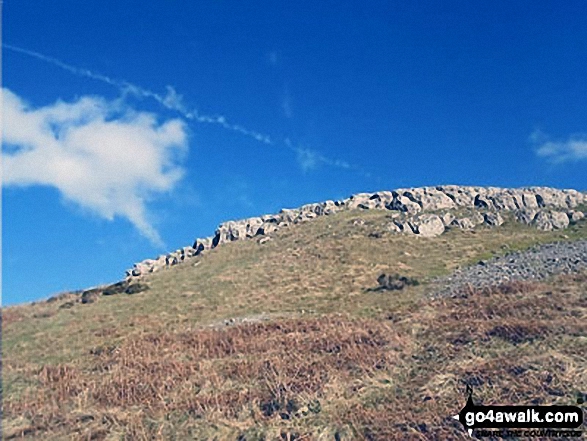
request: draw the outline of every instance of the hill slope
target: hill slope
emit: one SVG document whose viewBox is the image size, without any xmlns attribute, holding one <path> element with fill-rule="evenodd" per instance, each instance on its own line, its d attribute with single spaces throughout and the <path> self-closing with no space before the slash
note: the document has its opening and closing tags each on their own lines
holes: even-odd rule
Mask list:
<svg viewBox="0 0 587 441">
<path fill-rule="evenodd" d="M 502 404 L 545 403 L 574 403 L 578 394 L 586 393 L 587 271 L 573 267 L 572 274 L 549 276 L 542 280 L 489 284 L 479 288 L 461 284 L 456 295 L 435 296 L 455 269 L 491 262 L 491 258 L 548 242 L 579 243 L 587 238 L 587 222 L 579 219 L 563 230 L 544 231 L 517 221 L 514 212 L 500 211 L 504 224 L 498 227 L 482 225 L 470 230 L 451 226 L 443 234 L 432 237 L 396 233 L 388 226 L 398 218 L 389 210 L 349 209 L 283 228 L 261 238 L 232 241 L 162 270 L 144 274 L 130 282 L 150 288 L 137 294 L 97 295 L 84 305 L 81 293 L 67 294 L 42 302 L 3 309 L 3 352 L 4 434 L 7 439 L 288 439 L 467 439 L 461 427 L 450 417 L 463 406 L 465 384 L 473 385 L 478 402 Z M 394 290 L 377 280 L 381 274 L 397 274 L 417 283 Z M 523 254 L 511 254 L 514 265 L 525 262 Z"/>
</svg>

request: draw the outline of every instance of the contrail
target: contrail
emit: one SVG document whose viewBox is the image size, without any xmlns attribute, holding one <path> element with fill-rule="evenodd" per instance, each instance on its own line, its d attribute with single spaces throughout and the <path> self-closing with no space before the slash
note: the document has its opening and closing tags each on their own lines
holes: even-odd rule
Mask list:
<svg viewBox="0 0 587 441">
<path fill-rule="evenodd" d="M 114 79 L 108 76 L 92 71 L 88 69 L 80 68 L 65 63 L 58 59 L 30 50 L 7 44 L 2 44 L 4 48 L 26 55 L 51 64 L 69 72 L 75 75 L 93 79 L 118 88 L 124 94 L 132 94 L 144 98 L 151 98 L 167 109 L 175 111 L 179 113 L 187 119 L 196 121 L 202 123 L 215 124 L 219 125 L 228 130 L 233 131 L 252 137 L 258 141 L 267 144 L 272 144 L 269 135 L 260 133 L 229 122 L 225 116 L 219 116 L 201 115 L 196 109 L 188 110 L 181 101 L 182 97 L 178 95 L 173 87 L 167 85 L 167 94 L 163 96 L 157 93 L 134 84 L 125 80 Z"/>
<path fill-rule="evenodd" d="M 239 133 L 252 138 L 261 143 L 268 145 L 275 145 L 270 136 L 230 122 L 224 115 L 208 115 L 200 114 L 197 109 L 189 109 L 182 103 L 182 95 L 178 94 L 172 86 L 167 86 L 167 92 L 165 96 L 127 81 L 113 78 L 91 70 L 70 65 L 58 59 L 27 49 L 3 43 L 2 47 L 12 51 L 29 56 L 53 65 L 78 76 L 84 77 L 99 81 L 119 89 L 122 94 L 131 94 L 139 97 L 153 99 L 166 109 L 178 112 L 185 118 L 204 124 L 213 124 L 218 125 L 227 130 Z M 344 161 L 328 158 L 315 151 L 310 149 L 293 146 L 290 140 L 286 138 L 281 144 L 286 148 L 295 153 L 303 170 L 311 168 L 319 163 L 328 166 L 348 170 L 352 170 L 366 177 L 372 177 L 369 173 L 359 167 L 351 165 Z"/>
</svg>

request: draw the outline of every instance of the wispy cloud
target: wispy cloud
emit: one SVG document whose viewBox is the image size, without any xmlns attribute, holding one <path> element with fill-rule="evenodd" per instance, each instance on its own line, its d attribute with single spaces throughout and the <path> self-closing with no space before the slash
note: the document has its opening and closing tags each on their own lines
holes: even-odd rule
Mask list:
<svg viewBox="0 0 587 441">
<path fill-rule="evenodd" d="M 530 135 L 530 139 L 536 146 L 536 154 L 549 160 L 554 163 L 561 163 L 587 160 L 587 134 L 577 134 L 570 136 L 567 140 L 561 141 L 556 141 L 550 140 L 548 136 L 537 130 Z"/>
<path fill-rule="evenodd" d="M 34 109 L 21 98 L 8 89 L 2 89 L 3 95 L 2 115 L 5 122 L 2 135 L 3 147 L 3 186 L 25 186 L 42 185 L 57 188 L 65 199 L 110 220 L 117 216 L 126 218 L 146 237 L 156 245 L 162 245 L 160 236 L 150 221 L 146 203 L 158 194 L 170 192 L 185 174 L 180 164 L 187 148 L 186 124 L 178 118 L 159 123 L 153 114 L 136 111 L 119 101 L 110 101 L 97 97 L 83 97 L 73 102 L 58 101 L 51 105 Z"/>
<path fill-rule="evenodd" d="M 184 104 L 182 95 L 178 94 L 172 86 L 167 86 L 166 94 L 163 95 L 124 80 L 116 79 L 91 70 L 73 66 L 55 58 L 30 50 L 7 44 L 2 44 L 3 47 L 12 51 L 20 53 L 54 65 L 75 75 L 84 77 L 103 82 L 119 89 L 123 95 L 132 95 L 142 98 L 152 99 L 164 107 L 169 110 L 175 111 L 185 118 L 199 123 L 219 125 L 225 129 L 236 132 L 253 138 L 261 143 L 272 144 L 270 136 L 244 127 L 240 125 L 232 123 L 224 115 L 210 115 L 200 114 L 197 109 L 190 109 Z"/>
<path fill-rule="evenodd" d="M 340 160 L 328 158 L 317 151 L 306 147 L 294 146 L 290 140 L 286 138 L 285 143 L 286 146 L 296 153 L 296 159 L 303 172 L 307 172 L 316 169 L 320 166 L 325 165 L 331 167 L 349 170 L 354 170 L 366 175 L 366 173 L 357 167 L 351 166 L 348 162 Z"/>
<path fill-rule="evenodd" d="M 217 125 L 224 129 L 250 137 L 263 144 L 273 146 L 284 146 L 294 153 L 302 170 L 307 171 L 321 165 L 354 171 L 366 177 L 372 176 L 360 167 L 352 165 L 342 160 L 329 158 L 314 150 L 293 146 L 288 138 L 281 142 L 275 141 L 268 135 L 231 122 L 224 115 L 207 115 L 199 113 L 197 109 L 191 108 L 184 103 L 183 96 L 176 91 L 172 86 L 166 86 L 166 94 L 160 94 L 125 80 L 116 79 L 91 70 L 73 66 L 53 57 L 23 48 L 7 44 L 1 44 L 6 49 L 23 54 L 54 65 L 75 75 L 99 81 L 119 89 L 123 97 L 130 95 L 155 101 L 165 108 L 176 112 L 187 120 L 205 124 Z M 287 93 L 282 104 L 286 116 L 293 114 L 291 107 L 291 99 Z M 271 52 L 268 56 L 271 63 L 276 64 L 279 60 L 279 52 Z"/>
<path fill-rule="evenodd" d="M 307 149 L 298 148 L 296 151 L 297 155 L 297 160 L 300 166 L 304 172 L 314 169 L 318 166 L 319 160 L 319 155 L 314 151 Z"/>
</svg>

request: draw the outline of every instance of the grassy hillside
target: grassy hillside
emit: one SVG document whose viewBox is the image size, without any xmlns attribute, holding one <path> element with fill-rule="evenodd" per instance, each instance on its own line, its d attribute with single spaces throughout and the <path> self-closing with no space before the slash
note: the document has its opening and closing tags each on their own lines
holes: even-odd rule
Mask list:
<svg viewBox="0 0 587 441">
<path fill-rule="evenodd" d="M 190 261 L 144 278 L 150 290 L 133 295 L 102 296 L 93 304 L 72 303 L 75 294 L 52 301 L 6 308 L 3 312 L 3 346 L 4 434 L 6 439 L 229 439 L 233 440 L 288 439 L 342 439 L 465 438 L 463 430 L 449 417 L 462 408 L 465 382 L 474 384 L 477 401 L 507 404 L 538 402 L 572 403 L 587 383 L 587 302 L 587 274 L 580 274 L 540 283 L 521 283 L 487 292 L 470 292 L 468 298 L 430 300 L 433 277 L 492 256 L 546 242 L 587 238 L 587 223 L 583 221 L 563 231 L 544 232 L 509 221 L 497 229 L 456 230 L 428 239 L 388 233 L 386 212 L 352 210 L 280 230 L 264 245 L 252 240 L 226 244 Z M 377 276 L 383 272 L 414 277 L 422 283 L 400 291 L 374 292 Z"/>
</svg>

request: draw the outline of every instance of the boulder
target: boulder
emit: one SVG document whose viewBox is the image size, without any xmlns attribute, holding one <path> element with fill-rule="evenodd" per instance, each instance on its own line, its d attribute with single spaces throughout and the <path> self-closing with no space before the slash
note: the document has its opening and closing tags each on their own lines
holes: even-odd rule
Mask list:
<svg viewBox="0 0 587 441">
<path fill-rule="evenodd" d="M 375 201 L 376 207 L 376 208 L 380 209 L 384 209 L 393 199 L 393 195 L 391 191 L 382 191 L 375 193 L 369 198 L 374 201 Z"/>
<path fill-rule="evenodd" d="M 583 219 L 584 219 L 585 216 L 583 212 L 581 211 L 577 211 L 573 210 L 568 213 L 569 221 L 574 224 Z"/>
<path fill-rule="evenodd" d="M 84 304 L 88 304 L 93 303 L 97 301 L 100 295 L 98 291 L 92 290 L 87 290 L 82 293 L 81 298 L 81 303 Z"/>
<path fill-rule="evenodd" d="M 396 210 L 410 214 L 414 214 L 420 212 L 422 208 L 418 203 L 401 194 L 394 192 L 394 196 L 392 201 L 386 205 L 386 208 L 390 210 Z"/>
<path fill-rule="evenodd" d="M 536 226 L 537 228 L 541 230 L 548 231 L 552 230 L 553 228 L 550 218 L 546 212 L 544 211 L 540 211 L 537 215 L 532 222 L 532 224 Z"/>
<path fill-rule="evenodd" d="M 257 231 L 257 235 L 267 235 L 273 232 L 278 230 L 280 228 L 274 223 L 271 222 L 267 223 L 263 223 L 259 229 Z"/>
<path fill-rule="evenodd" d="M 251 238 L 256 236 L 258 230 L 264 222 L 272 222 L 276 223 L 280 220 L 279 216 L 264 216 L 262 217 L 255 217 L 244 220 L 238 223 L 241 232 L 236 240 L 246 238 Z M 244 234 L 244 236 L 240 237 L 240 234 Z"/>
<path fill-rule="evenodd" d="M 522 198 L 524 207 L 537 210 L 539 207 L 536 196 L 535 194 L 526 192 L 522 192 Z"/>
<path fill-rule="evenodd" d="M 200 238 L 196 239 L 193 245 L 194 252 L 194 256 L 196 256 L 200 255 L 203 251 L 208 250 L 212 248 L 212 243 L 213 239 L 211 238 L 198 239 Z"/>
<path fill-rule="evenodd" d="M 564 229 L 568 227 L 570 222 L 568 216 L 566 212 L 554 211 L 553 210 L 550 214 L 551 222 L 554 229 Z"/>
<path fill-rule="evenodd" d="M 435 188 L 442 192 L 454 202 L 456 206 L 463 207 L 469 207 L 473 205 L 474 199 L 476 193 L 472 189 L 472 187 L 467 187 L 451 185 L 445 186 L 439 186 Z"/>
<path fill-rule="evenodd" d="M 490 202 L 490 208 L 497 210 L 506 210 L 510 211 L 515 210 L 520 208 L 523 204 L 522 198 L 520 194 L 514 190 L 505 189 L 491 189 L 485 198 Z"/>
<path fill-rule="evenodd" d="M 518 222 L 528 225 L 532 223 L 540 211 L 536 209 L 523 209 L 515 212 L 515 217 Z"/>
<path fill-rule="evenodd" d="M 583 193 L 573 189 L 567 189 L 563 190 L 563 192 L 566 196 L 567 202 L 571 207 L 576 207 L 577 205 L 587 203 L 587 193 Z"/>
<path fill-rule="evenodd" d="M 472 229 L 476 226 L 475 225 L 471 219 L 467 217 L 463 217 L 465 218 L 457 219 L 453 220 L 450 225 L 465 230 Z"/>
<path fill-rule="evenodd" d="M 247 221 L 229 221 L 224 223 L 220 224 L 216 231 L 212 244 L 213 248 L 221 244 L 245 238 L 247 233 Z"/>
<path fill-rule="evenodd" d="M 503 225 L 504 221 L 500 214 L 496 212 L 490 212 L 484 214 L 484 223 L 489 226 L 492 227 Z"/>
<path fill-rule="evenodd" d="M 176 265 L 179 261 L 179 260 L 175 255 L 171 254 L 166 257 L 166 264 L 167 266 L 171 266 Z"/>
<path fill-rule="evenodd" d="M 152 272 L 154 267 L 155 267 L 156 261 L 151 259 L 147 259 L 143 261 L 135 264 L 131 270 L 127 270 L 126 275 L 136 277 Z"/>
<path fill-rule="evenodd" d="M 126 281 L 121 281 L 107 286 L 101 290 L 102 294 L 106 296 L 119 294 L 125 291 L 129 285 L 129 282 L 125 280 Z"/>
<path fill-rule="evenodd" d="M 418 234 L 423 237 L 434 237 L 442 234 L 445 230 L 444 224 L 439 216 L 434 214 L 421 214 L 413 219 L 409 224 L 415 234 Z"/>
<path fill-rule="evenodd" d="M 450 226 L 453 221 L 454 221 L 455 217 L 452 213 L 448 212 L 447 213 L 443 213 L 440 217 L 445 227 L 446 227 Z"/>
<path fill-rule="evenodd" d="M 281 217 L 278 215 L 264 215 L 260 217 L 256 217 L 247 219 L 247 223 L 250 224 L 258 224 L 267 222 L 268 223 L 273 223 L 277 224 L 277 223 L 281 222 Z"/>
<path fill-rule="evenodd" d="M 183 262 L 223 243 L 266 235 L 284 227 L 303 222 L 322 216 L 349 209 L 387 209 L 393 211 L 388 216 L 392 221 L 385 227 L 390 231 L 432 237 L 442 233 L 448 226 L 469 229 L 483 223 L 490 226 L 500 226 L 504 221 L 499 211 L 514 211 L 517 221 L 545 230 L 566 228 L 571 223 L 575 223 L 584 218 L 584 213 L 571 209 L 587 202 L 587 193 L 570 190 L 560 190 L 543 187 L 531 187 L 516 189 L 447 185 L 435 187 L 407 188 L 373 193 L 360 193 L 343 200 L 307 204 L 297 209 L 283 209 L 278 213 L 223 223 L 218 226 L 213 237 L 196 240 L 192 247 L 188 246 L 171 253 L 137 263 L 131 269 L 126 271 L 126 276 L 131 279 Z M 444 211 L 440 216 L 428 212 L 455 208 L 476 209 L 467 217 L 456 219 L 453 213 Z M 404 213 L 409 215 L 407 221 Z"/>
<path fill-rule="evenodd" d="M 493 205 L 492 201 L 484 195 L 479 194 L 475 196 L 474 201 L 474 205 L 475 207 L 485 209 L 494 208 Z"/>
<path fill-rule="evenodd" d="M 186 246 L 181 249 L 181 259 L 182 261 L 190 258 L 195 256 L 195 250 L 194 248 L 190 246 Z"/>
<path fill-rule="evenodd" d="M 548 231 L 555 229 L 562 229 L 566 228 L 569 224 L 569 218 L 565 212 L 551 211 L 540 211 L 531 223 L 541 230 Z"/>
<path fill-rule="evenodd" d="M 87 304 L 96 302 L 102 294 L 107 295 L 112 294 L 108 290 L 115 286 L 125 285 L 128 282 L 118 282 L 117 284 L 108 286 L 107 287 L 101 286 L 95 287 L 82 291 L 81 296 L 81 300 L 80 298 L 82 304 Z"/>
<path fill-rule="evenodd" d="M 415 286 L 419 285 L 419 281 L 414 278 L 397 275 L 399 274 L 389 275 L 382 273 L 377 279 L 378 287 L 374 289 L 370 291 L 394 290 L 400 290 L 407 286 Z"/>
<path fill-rule="evenodd" d="M 371 203 L 370 200 L 372 194 L 368 193 L 359 193 L 352 196 L 344 201 L 346 206 L 350 209 L 354 209 L 359 208 L 360 205 L 367 206 Z"/>
<path fill-rule="evenodd" d="M 316 209 L 316 214 L 321 215 L 329 215 L 339 211 L 338 207 L 333 200 L 329 200 L 322 203 L 318 204 L 318 207 Z"/>
<path fill-rule="evenodd" d="M 430 210 L 430 211 L 455 208 L 456 206 L 455 202 L 443 192 L 431 187 L 427 187 L 423 188 L 410 190 L 411 197 L 407 195 L 411 199 L 417 202 L 422 208 L 422 210 Z"/>
<path fill-rule="evenodd" d="M 299 212 L 298 210 L 290 209 L 281 209 L 279 213 L 279 217 L 281 222 L 287 223 L 289 224 L 293 223 L 295 218 L 298 216 Z"/>
<path fill-rule="evenodd" d="M 568 208 L 572 208 L 573 204 L 572 197 L 567 193 L 563 191 L 555 189 L 544 187 L 533 187 L 529 189 L 536 195 L 537 202 L 539 207 Z"/>
<path fill-rule="evenodd" d="M 145 284 L 139 283 L 133 283 L 135 284 L 130 284 L 124 291 L 125 293 L 130 295 L 139 293 L 145 291 L 149 289 L 149 286 Z"/>
</svg>

